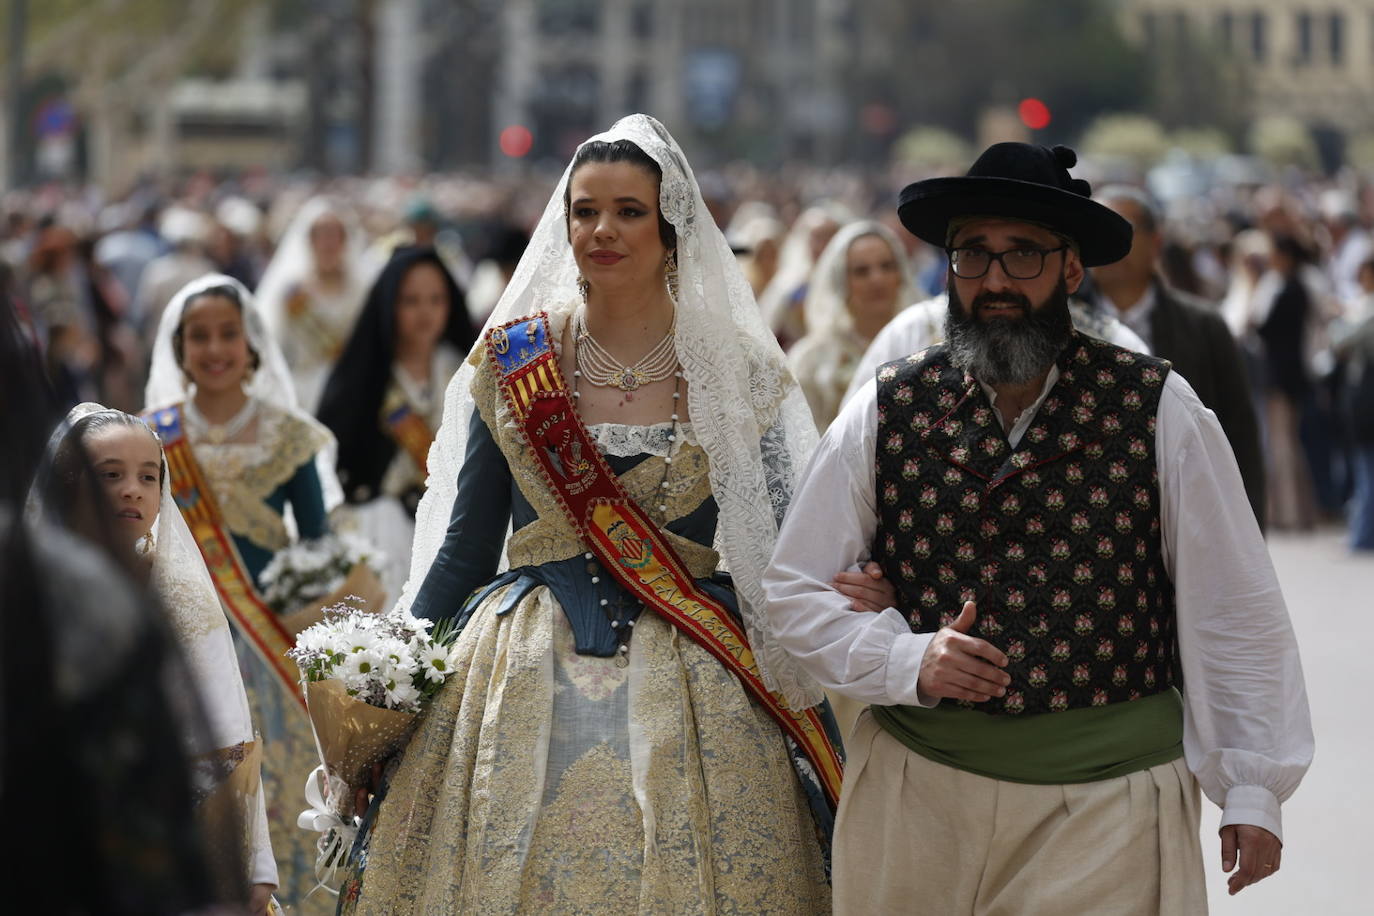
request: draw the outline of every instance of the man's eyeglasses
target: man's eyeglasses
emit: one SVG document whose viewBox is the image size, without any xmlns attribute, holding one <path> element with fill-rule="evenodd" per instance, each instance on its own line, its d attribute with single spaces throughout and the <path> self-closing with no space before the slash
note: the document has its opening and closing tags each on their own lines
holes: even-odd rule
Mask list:
<svg viewBox="0 0 1374 916">
<path fill-rule="evenodd" d="M 1065 244 L 1052 249 L 1030 248 L 1017 248 L 999 252 L 993 252 L 977 247 L 962 247 L 946 249 L 954 275 L 963 279 L 976 279 L 984 276 L 994 261 L 1000 263 L 1003 271 L 1010 279 L 1029 280 L 1039 277 L 1043 271 L 1045 260 L 1048 255 L 1066 250 L 1069 246 Z"/>
</svg>

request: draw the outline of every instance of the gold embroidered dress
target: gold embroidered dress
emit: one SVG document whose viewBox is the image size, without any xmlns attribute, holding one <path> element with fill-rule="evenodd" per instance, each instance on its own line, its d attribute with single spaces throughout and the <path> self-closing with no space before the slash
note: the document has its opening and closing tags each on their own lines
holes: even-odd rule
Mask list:
<svg viewBox="0 0 1374 916">
<path fill-rule="evenodd" d="M 412 607 L 417 616 L 457 615 L 465 596 L 479 585 L 462 614 L 456 673 L 432 704 L 369 820 L 358 868 L 342 888 L 341 913 L 829 913 L 829 893 L 816 821 L 779 727 L 720 663 L 652 610 L 639 612 L 624 669 L 612 657 L 615 635 L 599 602 L 624 596 L 605 575 L 594 579 L 585 550 L 503 413 L 491 369 L 479 367 L 472 391 L 477 406 L 447 542 Z M 734 608 L 734 596 L 711 545 L 717 520 L 707 457 L 686 423 L 673 443 L 666 424 L 647 427 L 600 425 L 590 429 L 630 495 L 666 505 L 667 534 L 702 586 Z M 511 569 L 493 578 L 509 519 L 516 531 L 505 544 Z M 664 490 L 665 457 L 674 457 Z"/>
</svg>

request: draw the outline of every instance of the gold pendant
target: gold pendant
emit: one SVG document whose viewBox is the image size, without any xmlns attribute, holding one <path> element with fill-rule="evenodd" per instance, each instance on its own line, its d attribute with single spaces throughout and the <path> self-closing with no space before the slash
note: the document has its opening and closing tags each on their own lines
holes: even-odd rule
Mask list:
<svg viewBox="0 0 1374 916">
<path fill-rule="evenodd" d="M 643 378 L 639 372 L 630 367 L 625 367 L 612 381 L 621 391 L 626 392 L 637 390 L 643 382 Z"/>
</svg>

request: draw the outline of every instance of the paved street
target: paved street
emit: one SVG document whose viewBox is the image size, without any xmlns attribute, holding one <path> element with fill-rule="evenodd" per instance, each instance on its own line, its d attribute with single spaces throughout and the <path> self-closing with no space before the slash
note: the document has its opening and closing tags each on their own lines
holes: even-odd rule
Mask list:
<svg viewBox="0 0 1374 916">
<path fill-rule="evenodd" d="M 1312 710 L 1317 747 L 1314 763 L 1304 782 L 1284 810 L 1285 844 L 1282 872 L 1233 898 L 1227 897 L 1216 832 L 1219 810 L 1204 800 L 1203 841 L 1212 913 L 1252 916 L 1314 914 L 1329 916 L 1374 913 L 1368 882 L 1373 849 L 1374 789 L 1370 765 L 1374 758 L 1374 717 L 1368 707 L 1370 656 L 1374 649 L 1374 558 L 1353 558 L 1345 549 L 1339 531 L 1329 530 L 1312 537 L 1273 536 L 1270 547 L 1299 639 Z"/>
</svg>

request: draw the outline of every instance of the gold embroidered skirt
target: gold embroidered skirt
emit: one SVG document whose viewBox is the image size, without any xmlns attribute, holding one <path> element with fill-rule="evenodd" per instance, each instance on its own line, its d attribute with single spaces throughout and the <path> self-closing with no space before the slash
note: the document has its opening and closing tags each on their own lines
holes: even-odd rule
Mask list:
<svg viewBox="0 0 1374 916">
<path fill-rule="evenodd" d="M 363 871 L 343 887 L 342 911 L 371 914 L 556 912 L 561 914 L 734 913 L 829 913 L 830 900 L 816 828 L 777 727 L 717 661 L 649 610 L 637 622 L 628 667 L 617 668 L 612 659 L 576 655 L 571 628 L 549 590 L 538 586 L 504 617 L 494 615 L 507 590 L 499 588 L 477 611 L 460 638 L 461 662 L 414 735 L 379 810 Z"/>
</svg>

